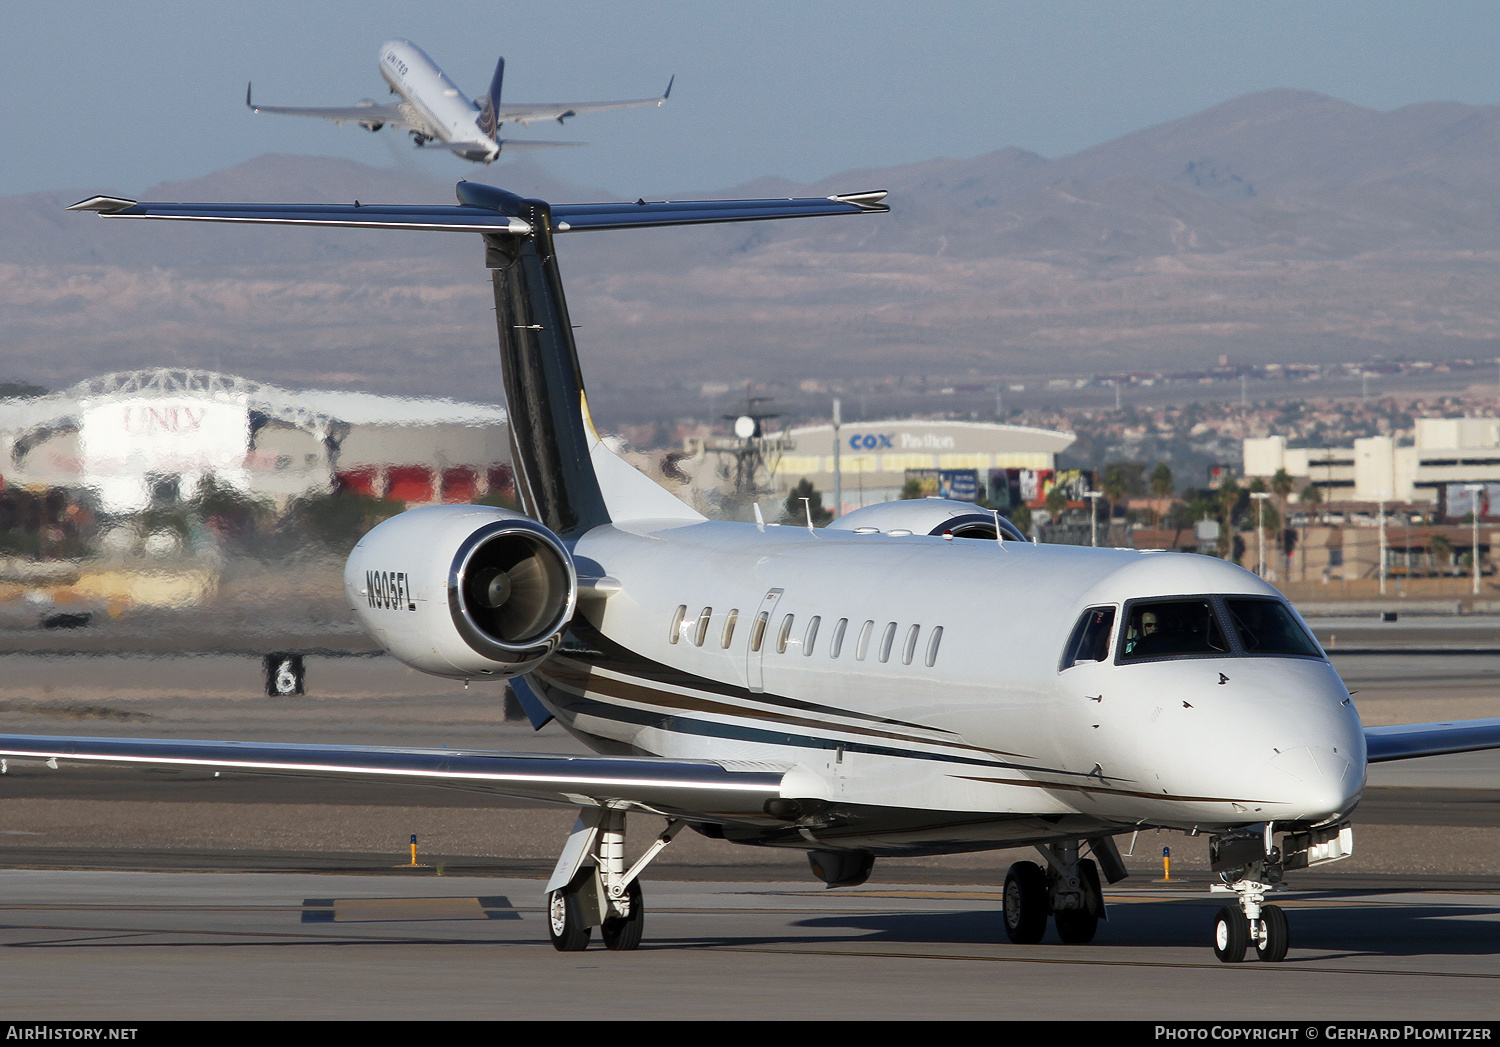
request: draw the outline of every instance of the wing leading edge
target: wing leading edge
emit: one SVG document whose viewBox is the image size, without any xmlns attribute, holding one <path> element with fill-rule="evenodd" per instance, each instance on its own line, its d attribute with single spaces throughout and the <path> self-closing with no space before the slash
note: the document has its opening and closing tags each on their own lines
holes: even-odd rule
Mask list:
<svg viewBox="0 0 1500 1047">
<path fill-rule="evenodd" d="M 1500 718 L 1371 727 L 1365 729 L 1368 763 L 1374 763 L 1500 748 Z"/>
<path fill-rule="evenodd" d="M 404 111 L 398 105 L 381 105 L 370 100 L 353 106 L 335 107 L 289 107 L 267 106 L 253 103 L 251 95 L 251 85 L 247 84 L 245 105 L 254 113 L 269 113 L 326 119 L 340 124 L 352 122 L 364 125 L 389 125 L 406 128 L 414 126 Z"/>
<path fill-rule="evenodd" d="M 313 745 L 309 744 L 0 735 L 0 757 L 98 764 L 204 768 L 307 775 L 326 775 L 359 780 L 401 780 L 418 783 L 477 786 L 504 795 L 584 806 L 630 806 L 662 812 L 688 811 L 697 816 L 764 816 L 767 801 L 781 797 L 784 770 L 761 765 L 744 770 L 714 762 L 651 758 L 519 754 L 487 751 Z"/>
</svg>

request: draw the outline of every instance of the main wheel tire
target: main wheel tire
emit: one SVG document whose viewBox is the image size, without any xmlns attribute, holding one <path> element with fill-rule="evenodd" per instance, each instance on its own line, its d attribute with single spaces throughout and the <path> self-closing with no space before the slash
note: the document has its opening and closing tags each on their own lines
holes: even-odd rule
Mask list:
<svg viewBox="0 0 1500 1047">
<path fill-rule="evenodd" d="M 1036 864 L 1029 862 L 1017 862 L 1010 867 L 1005 880 L 1003 896 L 1003 909 L 1006 933 L 1011 942 L 1018 944 L 1034 944 L 1040 941 L 1045 931 L 1049 906 L 1047 888 L 1044 875 Z"/>
<path fill-rule="evenodd" d="M 1236 963 L 1243 961 L 1249 942 L 1249 922 L 1238 906 L 1225 906 L 1219 910 L 1214 925 L 1214 953 L 1221 962 Z"/>
<path fill-rule="evenodd" d="M 1092 941 L 1097 929 L 1098 919 L 1097 913 L 1087 908 L 1080 910 L 1060 910 L 1053 914 L 1054 922 L 1060 939 L 1066 944 L 1086 944 Z"/>
<path fill-rule="evenodd" d="M 619 951 L 627 951 L 637 949 L 642 938 L 644 919 L 644 906 L 639 880 L 634 880 L 627 886 L 626 895 L 629 900 L 630 915 L 625 917 L 612 916 L 605 919 L 601 927 L 601 935 L 607 949 Z"/>
<path fill-rule="evenodd" d="M 551 941 L 555 949 L 565 952 L 582 951 L 587 948 L 591 935 L 590 928 L 584 924 L 576 889 L 564 888 L 551 892 L 548 898 L 548 918 Z"/>
<path fill-rule="evenodd" d="M 1285 959 L 1289 944 L 1289 927 L 1287 917 L 1282 909 L 1275 905 L 1264 905 L 1261 909 L 1261 933 L 1256 943 L 1256 951 L 1260 960 L 1267 962 L 1279 962 Z"/>
</svg>

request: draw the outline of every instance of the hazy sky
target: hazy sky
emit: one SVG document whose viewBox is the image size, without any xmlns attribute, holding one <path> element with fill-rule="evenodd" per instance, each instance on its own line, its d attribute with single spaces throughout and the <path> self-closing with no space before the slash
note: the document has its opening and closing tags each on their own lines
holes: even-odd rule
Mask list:
<svg viewBox="0 0 1500 1047">
<path fill-rule="evenodd" d="M 804 182 L 847 169 L 978 154 L 1013 144 L 1053 157 L 1253 91 L 1277 86 L 1312 89 L 1380 110 L 1431 99 L 1495 104 L 1500 5 L 1492 2 L 1078 2 L 880 2 L 637 3 L 559 0 L 544 3 L 244 0 L 238 3 L 52 1 L 8 5 L 0 125 L 0 194 L 72 188 L 134 193 L 155 182 L 192 177 L 268 152 L 315 153 L 386 164 L 413 151 L 399 134 L 247 112 L 242 103 L 247 80 L 265 104 L 326 105 L 385 98 L 376 55 L 383 40 L 404 36 L 425 49 L 471 96 L 485 90 L 497 55 L 507 56 L 506 99 L 515 102 L 641 97 L 660 92 L 673 73 L 678 81 L 667 107 L 592 115 L 514 135 L 585 140 L 590 147 L 541 154 L 558 176 L 629 195 L 732 186 L 769 173 Z M 454 178 L 483 170 L 451 157 L 425 155 L 414 161 Z"/>
</svg>

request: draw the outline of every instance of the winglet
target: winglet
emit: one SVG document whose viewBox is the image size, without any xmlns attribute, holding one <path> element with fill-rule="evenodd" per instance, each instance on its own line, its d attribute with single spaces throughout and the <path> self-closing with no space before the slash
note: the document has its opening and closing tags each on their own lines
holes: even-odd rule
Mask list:
<svg viewBox="0 0 1500 1047">
<path fill-rule="evenodd" d="M 252 82 L 247 82 L 247 89 L 245 103 L 248 109 L 249 109 L 253 112 L 259 112 L 253 104 L 251 96 Z"/>
<path fill-rule="evenodd" d="M 104 214 L 112 214 L 121 212 L 137 206 L 137 201 L 121 198 L 101 195 L 92 197 L 69 206 L 65 209 L 79 211 L 92 211 Z"/>
<path fill-rule="evenodd" d="M 671 90 L 674 82 L 675 82 L 675 74 L 672 74 L 666 89 L 658 105 L 659 105 L 669 99 Z"/>
</svg>

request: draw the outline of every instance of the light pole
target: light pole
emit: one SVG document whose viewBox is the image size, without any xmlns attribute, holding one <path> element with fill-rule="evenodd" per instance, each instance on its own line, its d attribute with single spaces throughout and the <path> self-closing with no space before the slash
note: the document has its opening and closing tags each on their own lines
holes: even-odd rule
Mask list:
<svg viewBox="0 0 1500 1047">
<path fill-rule="evenodd" d="M 1473 595 L 1480 595 L 1480 571 L 1478 547 L 1478 524 L 1481 508 L 1480 494 L 1486 489 L 1484 484 L 1466 484 L 1465 488 L 1471 493 L 1471 514 L 1472 528 L 1471 549 L 1472 591 Z"/>
<path fill-rule="evenodd" d="M 834 517 L 842 516 L 842 484 L 840 427 L 841 429 L 841 406 L 840 399 L 834 398 L 832 404 L 833 448 L 834 495 Z"/>
<path fill-rule="evenodd" d="M 1090 519 L 1091 523 L 1091 546 L 1097 547 L 1097 499 L 1102 496 L 1103 492 L 1090 490 L 1085 492 L 1085 496 L 1090 500 L 1091 515 Z"/>
<path fill-rule="evenodd" d="M 1270 496 L 1270 492 L 1259 491 L 1250 493 L 1250 498 L 1257 502 L 1257 521 L 1258 575 L 1264 579 L 1265 573 L 1265 555 L 1263 525 L 1263 511 L 1265 502 Z"/>
<path fill-rule="evenodd" d="M 1387 540 L 1385 507 L 1383 499 L 1379 504 L 1379 515 L 1378 519 L 1379 531 L 1379 592 L 1382 596 L 1386 594 L 1387 570 Z"/>
</svg>

